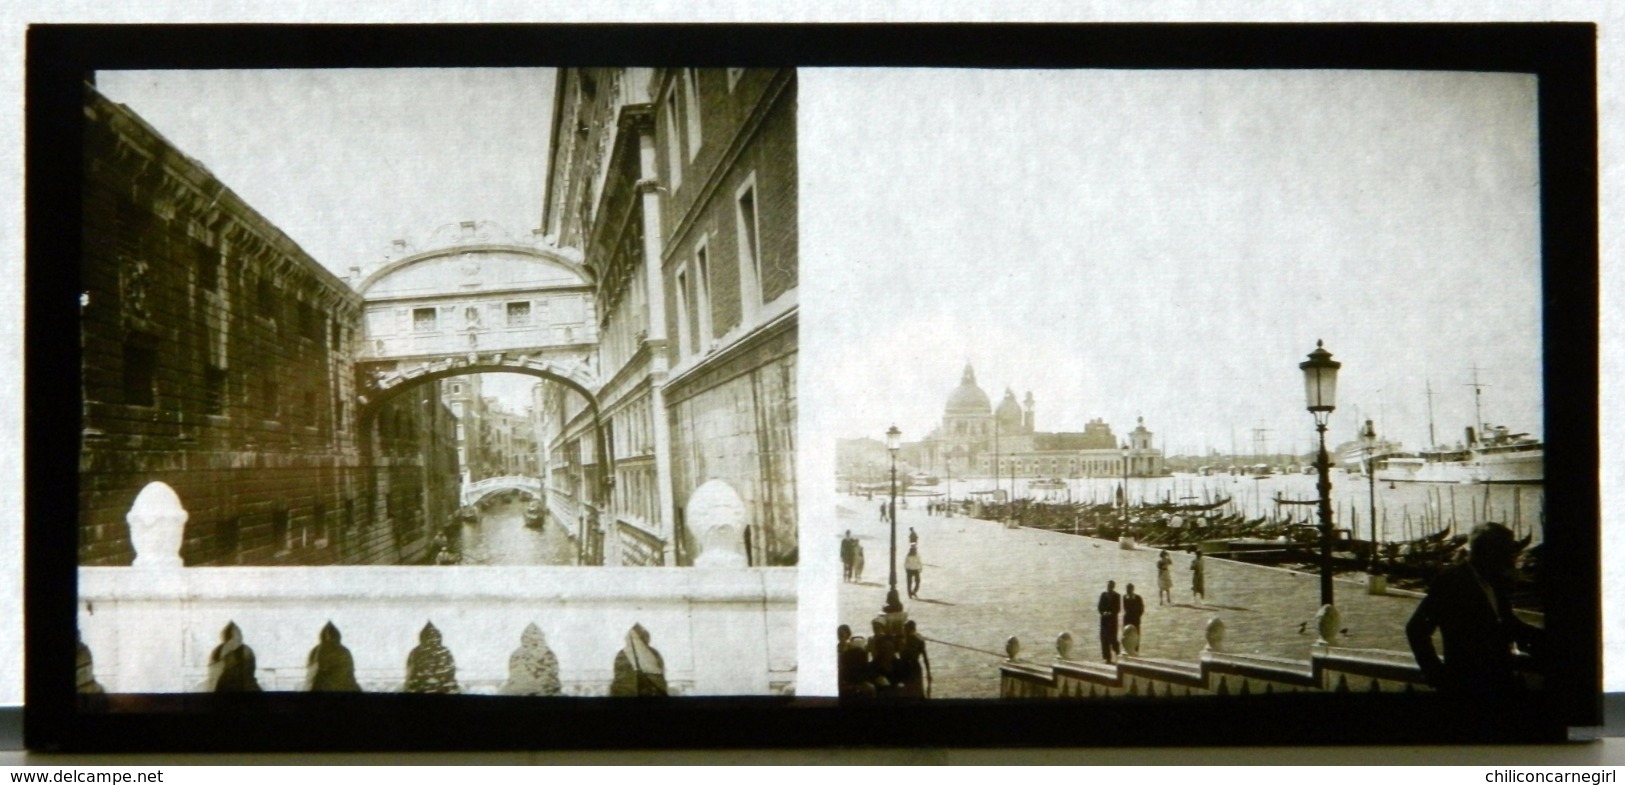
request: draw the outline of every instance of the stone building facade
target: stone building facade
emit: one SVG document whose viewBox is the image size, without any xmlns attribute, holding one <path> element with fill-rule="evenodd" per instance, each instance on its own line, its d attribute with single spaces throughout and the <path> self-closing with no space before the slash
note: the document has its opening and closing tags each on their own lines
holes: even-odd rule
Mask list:
<svg viewBox="0 0 1625 785">
<path fill-rule="evenodd" d="M 977 383 L 974 368 L 967 363 L 959 385 L 949 394 L 941 424 L 923 440 L 903 445 L 901 459 L 912 468 L 953 475 L 1044 478 L 1121 477 L 1126 469 L 1130 476 L 1158 476 L 1165 473 L 1161 451 L 1154 448 L 1153 433 L 1145 428 L 1143 417 L 1121 445 L 1106 422 L 1100 418 L 1090 419 L 1082 432 L 1044 432 L 1036 430 L 1036 401 L 1030 390 L 1020 402 L 1008 387 L 997 409 Z"/>
<path fill-rule="evenodd" d="M 556 93 L 543 229 L 559 246 L 582 249 L 586 267 L 596 275 L 600 333 L 600 404 L 610 420 L 616 488 L 603 518 L 608 561 L 626 564 L 691 564 L 701 552 L 685 512 L 689 497 L 704 483 L 719 479 L 743 500 L 748 520 L 740 544 L 750 565 L 789 565 L 797 562 L 795 442 L 798 259 L 795 132 L 796 80 L 793 69 L 561 69 Z M 555 469 L 585 475 L 573 456 L 583 453 L 585 419 L 562 398 L 550 407 L 561 428 L 549 452 Z M 550 477 L 561 498 L 580 481 Z"/>
<path fill-rule="evenodd" d="M 450 422 L 435 390 L 381 409 L 369 439 L 357 441 L 353 342 L 362 316 L 360 297 L 199 164 L 174 147 L 135 114 L 87 88 L 81 318 L 83 424 L 79 484 L 80 563 L 89 566 L 128 564 L 134 556 L 123 517 L 140 488 L 159 479 L 176 489 L 190 513 L 182 553 L 188 565 L 380 563 L 409 562 L 421 557 L 429 521 L 456 508 L 455 471 L 448 482 L 435 472 L 450 456 Z"/>
</svg>

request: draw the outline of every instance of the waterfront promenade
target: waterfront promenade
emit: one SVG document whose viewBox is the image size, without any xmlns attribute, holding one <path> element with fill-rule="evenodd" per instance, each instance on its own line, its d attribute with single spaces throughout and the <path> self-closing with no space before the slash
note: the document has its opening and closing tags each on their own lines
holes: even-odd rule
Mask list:
<svg viewBox="0 0 1625 785">
<path fill-rule="evenodd" d="M 1074 659 L 1101 662 L 1096 604 L 1108 580 L 1115 580 L 1120 594 L 1128 582 L 1147 600 L 1140 656 L 1196 662 L 1204 643 L 1205 624 L 1218 615 L 1227 627 L 1225 650 L 1308 661 L 1319 602 L 1318 575 L 1206 558 L 1206 600 L 1194 601 L 1190 589 L 1192 554 L 1173 551 L 1174 605 L 1158 605 L 1154 549 L 1123 550 L 1114 542 L 1035 529 L 1006 529 L 999 523 L 958 516 L 951 518 L 926 515 L 924 497 L 914 497 L 898 517 L 898 586 L 911 619 L 928 640 L 933 673 L 933 698 L 998 697 L 998 668 L 1008 636 L 1020 638 L 1023 660 L 1053 662 L 1057 634 L 1070 630 L 1075 640 Z M 880 498 L 840 497 L 839 531 L 851 530 L 864 547 L 866 563 L 861 583 L 841 584 L 839 621 L 867 636 L 870 622 L 885 600 L 889 527 L 879 517 Z M 1414 596 L 1367 596 L 1362 581 L 1341 578 L 1335 582 L 1336 603 L 1348 632 L 1340 646 L 1408 651 L 1403 628 L 1418 601 Z M 907 600 L 901 561 L 907 551 L 909 526 L 917 531 L 924 567 L 919 600 Z"/>
</svg>

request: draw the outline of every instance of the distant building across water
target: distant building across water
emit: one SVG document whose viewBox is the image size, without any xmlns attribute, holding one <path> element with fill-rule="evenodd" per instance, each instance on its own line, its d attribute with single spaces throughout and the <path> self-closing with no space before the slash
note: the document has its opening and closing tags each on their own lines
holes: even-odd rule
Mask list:
<svg viewBox="0 0 1625 785">
<path fill-rule="evenodd" d="M 948 397 L 941 425 L 921 441 L 904 444 L 899 457 L 905 464 L 928 472 L 963 476 L 982 475 L 1016 476 L 1025 477 L 1123 477 L 1125 456 L 1110 426 L 1101 418 L 1090 419 L 1082 432 L 1037 432 L 1035 396 L 1029 390 L 1021 403 L 1008 387 L 996 410 L 977 383 L 973 366 L 966 364 L 959 386 Z M 1155 476 L 1165 474 L 1162 452 L 1152 447 L 1152 435 L 1140 417 L 1136 428 L 1128 434 L 1127 473 L 1132 476 Z"/>
</svg>

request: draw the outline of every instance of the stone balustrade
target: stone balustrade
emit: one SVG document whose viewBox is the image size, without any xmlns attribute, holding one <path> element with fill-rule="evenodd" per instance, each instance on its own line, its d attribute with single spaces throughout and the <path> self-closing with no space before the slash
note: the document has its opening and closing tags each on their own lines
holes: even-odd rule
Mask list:
<svg viewBox="0 0 1625 785">
<path fill-rule="evenodd" d="M 231 623 L 255 654 L 257 682 L 265 690 L 304 690 L 309 657 L 327 623 L 335 626 L 352 655 L 357 682 L 365 691 L 397 691 L 405 685 L 407 660 L 426 624 L 434 624 L 455 661 L 457 684 L 464 693 L 498 693 L 509 679 L 510 661 L 527 626 L 535 624 L 556 657 L 562 695 L 606 695 L 617 658 L 633 625 L 642 625 L 663 661 L 666 681 L 673 695 L 760 695 L 793 693 L 796 668 L 796 571 L 770 568 L 467 567 L 457 566 L 277 567 L 186 567 L 148 553 L 129 567 L 81 567 L 78 572 L 78 630 L 93 659 L 91 677 L 108 693 L 174 693 L 206 690 L 210 655 Z M 186 516 L 168 487 L 154 482 L 129 513 L 132 529 L 182 527 Z"/>
<path fill-rule="evenodd" d="M 1123 635 L 1125 653 L 1111 664 L 1070 660 L 1073 646 L 1071 633 L 1063 633 L 1057 640 L 1057 655 L 1051 664 L 1019 660 L 1020 643 L 1012 638 L 1006 649 L 1010 656 L 1001 666 L 1001 696 L 1015 698 L 1071 698 L 1220 696 L 1301 692 L 1414 692 L 1430 690 L 1411 653 L 1336 646 L 1341 619 L 1335 607 L 1327 605 L 1317 613 L 1316 624 L 1320 636 L 1307 661 L 1224 652 L 1225 627 L 1221 618 L 1209 619 L 1205 633 L 1206 645 L 1196 662 L 1138 657 L 1138 631 L 1128 626 Z"/>
</svg>

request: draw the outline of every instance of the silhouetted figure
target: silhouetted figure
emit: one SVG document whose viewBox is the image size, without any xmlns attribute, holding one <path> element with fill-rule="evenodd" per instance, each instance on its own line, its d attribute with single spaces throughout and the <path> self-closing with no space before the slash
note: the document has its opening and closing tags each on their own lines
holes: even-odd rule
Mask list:
<svg viewBox="0 0 1625 785">
<path fill-rule="evenodd" d="M 311 650 L 307 658 L 307 670 L 306 689 L 313 692 L 360 692 L 361 688 L 356 681 L 352 654 L 341 642 L 341 632 L 329 621 L 321 631 L 318 645 Z"/>
<path fill-rule="evenodd" d="M 909 620 L 905 624 L 903 637 L 894 670 L 898 683 L 898 697 L 927 698 L 930 693 L 931 674 L 929 658 L 924 638 L 918 634 L 915 620 Z"/>
<path fill-rule="evenodd" d="M 875 696 L 874 686 L 869 676 L 869 661 L 864 639 L 860 637 L 853 637 L 848 625 L 843 624 L 838 627 L 837 638 L 838 693 L 840 697 L 871 698 Z"/>
<path fill-rule="evenodd" d="M 1122 600 L 1123 616 L 1123 627 L 1134 626 L 1143 633 L 1143 628 L 1141 624 L 1145 609 L 1143 596 L 1136 594 L 1134 585 L 1131 583 L 1126 585 Z"/>
<path fill-rule="evenodd" d="M 1192 572 L 1192 582 L 1193 602 L 1198 599 L 1205 600 L 1205 563 L 1201 552 L 1197 550 L 1193 562 L 1189 568 Z"/>
<path fill-rule="evenodd" d="M 1447 568 L 1433 581 L 1425 598 L 1419 603 L 1406 627 L 1407 637 L 1418 664 L 1429 684 L 1443 692 L 1471 695 L 1498 695 L 1516 691 L 1520 685 L 1515 673 L 1514 644 L 1536 654 L 1545 632 L 1515 617 L 1508 596 L 1519 547 L 1510 529 L 1498 523 L 1483 523 L 1473 529 L 1469 537 L 1468 561 Z M 1443 661 L 1433 647 L 1433 631 L 1440 631 L 1443 643 Z"/>
<path fill-rule="evenodd" d="M 252 649 L 244 643 L 242 633 L 234 622 L 229 622 L 222 632 L 222 643 L 212 650 L 209 660 L 209 690 L 215 692 L 260 692 L 261 688 L 256 679 L 256 660 Z"/>
<path fill-rule="evenodd" d="M 510 655 L 508 680 L 499 691 L 501 695 L 555 696 L 561 693 L 561 683 L 556 655 L 547 645 L 541 629 L 532 622 L 522 631 L 520 647 Z"/>
<path fill-rule="evenodd" d="M 1097 605 L 1100 616 L 1100 636 L 1103 660 L 1108 663 L 1112 662 L 1115 654 L 1120 653 L 1120 643 L 1118 637 L 1118 629 L 1119 617 L 1122 610 L 1122 597 L 1115 589 L 1115 581 L 1108 581 L 1107 589 L 1101 594 Z"/>
<path fill-rule="evenodd" d="M 663 658 L 650 644 L 650 633 L 639 624 L 634 624 L 627 634 L 624 648 L 617 653 L 614 665 L 614 676 L 610 691 L 611 697 L 667 697 L 668 689 L 664 674 Z"/>
<path fill-rule="evenodd" d="M 456 668 L 452 654 L 442 643 L 442 634 L 432 623 L 427 623 L 420 633 L 420 644 L 410 652 L 407 663 L 406 692 L 421 693 L 456 694 L 461 692 L 456 679 Z"/>
<path fill-rule="evenodd" d="M 844 580 L 848 582 L 853 581 L 853 577 L 857 540 L 851 536 L 851 531 L 847 530 L 841 541 L 840 550 Z"/>
</svg>

